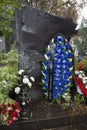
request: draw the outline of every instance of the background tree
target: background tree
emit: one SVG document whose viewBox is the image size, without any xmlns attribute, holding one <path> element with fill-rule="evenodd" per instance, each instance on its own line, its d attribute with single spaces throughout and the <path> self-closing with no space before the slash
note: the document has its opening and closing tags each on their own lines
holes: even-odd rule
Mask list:
<svg viewBox="0 0 87 130">
<path fill-rule="evenodd" d="M 28 0 L 29 4 L 34 7 L 39 8 L 37 9 L 43 10 L 47 12 L 49 12 L 57 15 L 60 16 L 73 18 L 76 23 L 78 16 L 78 11 L 80 11 L 80 10 L 83 6 L 85 2 L 84 0 L 80 0 L 80 3 L 77 2 L 77 0 Z"/>
<path fill-rule="evenodd" d="M 0 2 L 0 36 L 4 36 L 6 38 L 6 42 L 9 43 L 13 43 L 14 37 L 13 35 L 13 31 L 12 24 L 15 19 L 15 8 L 21 8 L 25 6 L 26 5 L 27 5 L 38 8 L 38 9 L 43 10 L 47 12 L 49 12 L 53 14 L 55 14 L 59 16 L 70 17 L 74 19 L 75 22 L 77 18 L 77 14 L 78 8 L 81 8 L 82 6 L 82 4 L 78 5 L 77 4 L 76 0 L 65 0 L 67 1 L 63 0 L 3 0 L 1 1 Z"/>
<path fill-rule="evenodd" d="M 6 39 L 7 41 L 9 38 L 9 42 L 11 42 L 12 41 L 13 43 L 13 31 L 12 24 L 15 18 L 15 8 L 20 8 L 24 5 L 25 1 L 26 0 L 12 0 L 14 1 L 10 0 L 4 0 L 0 1 L 0 36 L 4 36 Z"/>
<path fill-rule="evenodd" d="M 82 56 L 83 56 L 87 55 L 87 20 L 83 19 L 81 25 L 80 29 L 78 31 L 78 36 L 74 38 L 74 42 L 76 45 L 78 49 L 79 54 Z"/>
</svg>

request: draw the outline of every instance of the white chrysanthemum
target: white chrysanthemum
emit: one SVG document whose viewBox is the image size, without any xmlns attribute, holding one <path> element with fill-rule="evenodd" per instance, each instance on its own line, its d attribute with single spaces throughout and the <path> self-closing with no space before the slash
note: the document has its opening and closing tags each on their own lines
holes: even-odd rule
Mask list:
<svg viewBox="0 0 87 130">
<path fill-rule="evenodd" d="M 86 77 L 83 77 L 83 80 L 86 80 Z"/>
<path fill-rule="evenodd" d="M 23 78 L 28 78 L 28 76 L 26 75 L 24 75 Z"/>
<path fill-rule="evenodd" d="M 75 71 L 75 74 L 78 75 L 79 73 L 79 71 Z"/>
<path fill-rule="evenodd" d="M 35 81 L 34 77 L 31 76 L 30 79 L 32 79 L 30 80 L 34 82 Z"/>
<path fill-rule="evenodd" d="M 3 85 L 4 88 L 8 87 L 6 86 L 8 85 Z"/>
<path fill-rule="evenodd" d="M 87 83 L 85 86 L 86 90 L 87 88 Z"/>
<path fill-rule="evenodd" d="M 23 83 L 26 84 L 30 83 L 29 82 L 29 79 L 26 77 L 23 78 Z"/>
<path fill-rule="evenodd" d="M 82 75 L 80 74 L 77 76 L 82 79 Z"/>
<path fill-rule="evenodd" d="M 83 71 L 78 71 L 82 74 L 83 74 Z"/>
<path fill-rule="evenodd" d="M 25 105 L 27 103 L 23 102 L 22 101 L 22 105 Z"/>
<path fill-rule="evenodd" d="M 18 70 L 20 71 L 18 72 L 20 76 L 24 71 L 25 70 L 20 69 L 22 70 Z"/>
<path fill-rule="evenodd" d="M 69 93 L 64 93 L 63 97 L 65 98 L 65 96 L 69 95 L 67 94 Z"/>
<path fill-rule="evenodd" d="M 83 83 L 84 84 L 86 84 L 86 80 L 84 78 Z"/>
<path fill-rule="evenodd" d="M 32 83 L 30 82 L 28 82 L 29 89 L 30 88 L 32 87 Z"/>
<path fill-rule="evenodd" d="M 84 78 L 87 80 L 87 77 Z"/>
<path fill-rule="evenodd" d="M 23 78 L 23 83 L 28 85 L 30 89 L 32 86 L 32 84 L 26 76 L 26 74 Z M 33 76 L 32 79 L 34 82 Z"/>
<path fill-rule="evenodd" d="M 83 72 L 82 76 L 85 77 L 85 74 Z"/>
<path fill-rule="evenodd" d="M 7 81 L 5 80 L 1 81 L 5 84 L 7 84 Z"/>
<path fill-rule="evenodd" d="M 72 62 L 72 59 L 70 58 L 68 58 L 68 61 Z"/>
<path fill-rule="evenodd" d="M 72 67 L 68 70 L 72 71 L 73 69 L 73 67 Z"/>
<path fill-rule="evenodd" d="M 72 76 L 69 76 L 69 79 L 72 79 Z"/>
<path fill-rule="evenodd" d="M 6 88 L 7 87 L 7 83 L 4 79 L 2 82 L 3 83 L 3 87 Z"/>
<path fill-rule="evenodd" d="M 83 95 L 83 93 L 79 87 L 78 85 L 77 88 L 77 92 L 82 95 Z"/>
<path fill-rule="evenodd" d="M 18 94 L 20 93 L 20 87 L 16 87 L 15 89 L 15 93 Z"/>
<path fill-rule="evenodd" d="M 47 48 L 49 52 L 50 49 L 50 45 L 49 44 Z"/>
<path fill-rule="evenodd" d="M 45 53 L 44 55 L 45 59 L 48 60 L 49 60 L 49 58 Z"/>
</svg>

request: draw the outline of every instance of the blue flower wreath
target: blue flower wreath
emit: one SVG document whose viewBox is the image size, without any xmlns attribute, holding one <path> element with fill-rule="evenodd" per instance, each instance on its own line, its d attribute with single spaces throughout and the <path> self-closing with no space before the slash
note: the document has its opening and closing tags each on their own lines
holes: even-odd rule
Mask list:
<svg viewBox="0 0 87 130">
<path fill-rule="evenodd" d="M 54 59 L 53 74 L 53 98 L 56 99 L 60 96 L 62 96 L 70 90 L 71 82 L 72 75 L 73 63 L 72 61 L 73 57 L 73 53 L 72 53 L 70 44 L 66 42 L 66 41 L 62 36 L 58 36 L 56 40 L 55 39 L 53 43 L 54 44 L 56 44 L 56 46 L 54 50 Z M 43 83 L 43 87 L 45 90 L 45 94 L 48 95 L 49 80 L 50 74 L 50 60 L 51 52 L 48 48 L 48 50 L 45 54 L 45 61 L 43 63 L 44 69 L 42 71 L 43 77 L 42 81 Z M 50 45 L 49 46 L 51 50 L 52 43 L 52 41 Z M 54 43 L 55 41 L 57 42 L 55 43 Z"/>
</svg>

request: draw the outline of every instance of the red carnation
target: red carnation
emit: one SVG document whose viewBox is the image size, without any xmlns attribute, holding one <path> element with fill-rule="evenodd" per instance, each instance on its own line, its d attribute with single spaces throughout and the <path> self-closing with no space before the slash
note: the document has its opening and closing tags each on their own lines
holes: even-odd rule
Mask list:
<svg viewBox="0 0 87 130">
<path fill-rule="evenodd" d="M 9 110 L 9 115 L 12 116 L 14 112 L 13 110 Z"/>
<path fill-rule="evenodd" d="M 13 109 L 12 108 L 10 105 L 7 109 L 8 111 Z"/>
<path fill-rule="evenodd" d="M 12 117 L 12 120 L 15 121 L 18 119 L 16 117 Z"/>
<path fill-rule="evenodd" d="M 10 126 L 13 122 L 13 120 L 8 120 L 8 126 Z"/>
<path fill-rule="evenodd" d="M 78 69 L 79 70 L 85 69 L 84 68 L 84 63 L 82 62 L 80 62 Z"/>
<path fill-rule="evenodd" d="M 22 111 L 22 107 L 19 108 L 20 112 Z"/>
<path fill-rule="evenodd" d="M 5 110 L 4 108 L 1 112 L 3 115 L 7 112 L 6 108 Z"/>
<path fill-rule="evenodd" d="M 4 107 L 2 106 L 4 105 L 0 104 L 0 108 Z"/>
<path fill-rule="evenodd" d="M 18 113 L 22 111 L 22 110 L 21 106 L 20 108 L 15 111 Z"/>
<path fill-rule="evenodd" d="M 8 107 L 12 106 L 10 105 L 12 104 L 8 103 Z"/>
<path fill-rule="evenodd" d="M 12 117 L 14 117 L 18 118 L 18 112 L 13 112 Z"/>
<path fill-rule="evenodd" d="M 30 103 L 32 100 L 30 99 L 26 102 Z"/>
<path fill-rule="evenodd" d="M 13 108 L 17 108 L 18 106 L 18 102 L 14 102 L 16 103 L 12 105 Z"/>
</svg>

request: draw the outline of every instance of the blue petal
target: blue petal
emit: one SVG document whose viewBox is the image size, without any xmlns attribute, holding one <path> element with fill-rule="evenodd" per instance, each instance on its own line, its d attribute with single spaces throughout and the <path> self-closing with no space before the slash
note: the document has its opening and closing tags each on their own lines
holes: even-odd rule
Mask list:
<svg viewBox="0 0 87 130">
<path fill-rule="evenodd" d="M 48 84 L 44 84 L 44 86 L 43 87 L 47 89 L 48 89 Z"/>
<path fill-rule="evenodd" d="M 67 54 L 68 58 L 72 58 L 73 54 L 72 52 L 68 52 L 68 56 Z"/>
<path fill-rule="evenodd" d="M 57 86 L 58 82 L 55 80 L 54 79 L 53 86 Z"/>
<path fill-rule="evenodd" d="M 69 67 L 72 67 L 73 65 L 73 63 L 72 62 L 68 62 Z"/>
<path fill-rule="evenodd" d="M 67 75 L 66 73 L 64 76 L 64 79 L 68 79 L 69 77 L 68 73 Z"/>
<path fill-rule="evenodd" d="M 55 100 L 56 99 L 58 98 L 58 93 L 57 92 L 53 92 L 53 96 Z"/>
<path fill-rule="evenodd" d="M 50 82 L 49 81 L 49 77 L 48 76 L 43 79 L 45 82 L 46 83 Z"/>
<path fill-rule="evenodd" d="M 60 94 L 62 95 L 66 92 L 64 90 L 60 90 Z"/>
<path fill-rule="evenodd" d="M 51 54 L 50 53 L 50 52 L 46 52 L 46 54 L 49 58 Z"/>
<path fill-rule="evenodd" d="M 68 86 L 65 86 L 64 89 L 64 91 L 67 91 L 69 89 Z"/>
<path fill-rule="evenodd" d="M 63 37 L 62 36 L 58 36 L 57 38 L 57 42 L 60 42 L 58 43 L 63 42 Z"/>
<path fill-rule="evenodd" d="M 72 71 L 68 71 L 68 75 L 71 76 L 72 75 Z"/>
<path fill-rule="evenodd" d="M 50 67 L 50 60 L 44 62 L 45 66 Z"/>
<path fill-rule="evenodd" d="M 70 84 L 72 82 L 70 80 L 66 80 L 66 84 Z"/>
<path fill-rule="evenodd" d="M 43 73 L 47 76 L 49 76 L 49 71 L 45 70 L 43 70 Z"/>
<path fill-rule="evenodd" d="M 65 45 L 66 49 L 71 49 L 71 47 L 69 43 L 66 43 Z"/>
</svg>

